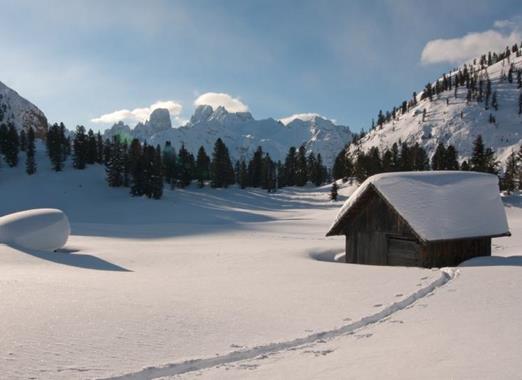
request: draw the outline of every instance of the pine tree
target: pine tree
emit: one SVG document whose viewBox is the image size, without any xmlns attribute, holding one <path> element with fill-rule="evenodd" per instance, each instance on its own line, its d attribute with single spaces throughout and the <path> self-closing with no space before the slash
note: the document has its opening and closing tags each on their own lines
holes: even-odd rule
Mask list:
<svg viewBox="0 0 522 380">
<path fill-rule="evenodd" d="M 233 166 L 230 159 L 228 149 L 221 139 L 222 138 L 218 138 L 214 146 L 210 168 L 210 173 L 211 187 L 217 188 L 222 187 L 227 187 L 234 183 L 234 173 Z"/>
<path fill-rule="evenodd" d="M 56 171 L 60 171 L 63 169 L 64 163 L 66 156 L 65 151 L 66 149 L 63 132 L 60 125 L 54 123 L 49 129 L 47 134 L 47 138 L 46 142 L 48 155 L 52 164 L 52 168 Z"/>
<path fill-rule="evenodd" d="M 209 180 L 210 159 L 205 150 L 203 146 L 201 146 L 198 151 L 196 161 L 196 177 L 198 181 L 200 187 L 204 187 L 204 181 Z"/>
<path fill-rule="evenodd" d="M 183 143 L 178 153 L 177 162 L 178 173 L 179 185 L 183 188 L 190 185 L 192 178 L 193 166 L 193 159 L 191 160 L 190 154 Z"/>
<path fill-rule="evenodd" d="M 152 167 L 151 174 L 152 178 L 151 179 L 151 198 L 155 199 L 159 199 L 162 197 L 163 193 L 164 180 L 163 177 L 163 169 L 162 160 L 161 149 L 158 144 L 153 153 Z"/>
<path fill-rule="evenodd" d="M 96 163 L 101 164 L 103 163 L 103 159 L 104 145 L 103 139 L 101 134 L 98 130 L 98 132 L 96 135 Z"/>
<path fill-rule="evenodd" d="M 241 189 L 245 189 L 248 185 L 249 181 L 248 180 L 248 173 L 247 166 L 244 160 L 241 160 L 239 169 L 238 182 Z"/>
<path fill-rule="evenodd" d="M 35 138 L 34 129 L 31 127 L 29 127 L 27 135 L 26 158 L 26 172 L 29 176 L 36 172 L 37 168 L 35 160 Z"/>
<path fill-rule="evenodd" d="M 109 149 L 108 158 L 105 162 L 106 168 L 106 178 L 107 182 L 110 187 L 120 187 L 124 185 L 124 176 L 125 166 L 123 146 L 120 140 L 119 136 L 114 136 L 112 142 L 107 149 Z M 81 146 L 78 151 L 81 152 Z"/>
<path fill-rule="evenodd" d="M 304 146 L 301 146 L 298 151 L 296 155 L 295 178 L 295 186 L 304 186 L 307 181 L 307 167 L 306 152 Z"/>
<path fill-rule="evenodd" d="M 250 185 L 253 187 L 258 187 L 263 186 L 263 175 L 264 177 L 263 168 L 263 162 L 264 154 L 261 146 L 259 146 L 254 153 L 254 154 L 248 165 L 248 170 L 250 181 Z"/>
<path fill-rule="evenodd" d="M 20 151 L 21 151 L 25 152 L 27 147 L 27 135 L 24 128 L 20 132 Z"/>
<path fill-rule="evenodd" d="M 290 147 L 284 163 L 284 171 L 285 185 L 288 186 L 294 186 L 295 184 L 296 166 L 296 148 L 294 147 Z"/>
<path fill-rule="evenodd" d="M 334 181 L 331 188 L 330 193 L 330 200 L 335 201 L 337 201 L 338 195 L 338 186 L 336 182 Z"/>
<path fill-rule="evenodd" d="M 3 149 L 3 153 L 4 159 L 8 165 L 8 166 L 13 167 L 17 166 L 18 162 L 18 156 L 20 147 L 19 136 L 15 126 L 11 123 L 9 123 L 7 133 L 7 138 Z"/>
<path fill-rule="evenodd" d="M 335 159 L 332 171 L 332 175 L 335 180 L 345 178 L 349 176 L 349 174 L 347 168 L 346 150 L 345 148 L 339 152 Z"/>
<path fill-rule="evenodd" d="M 85 132 L 85 127 L 81 125 L 77 126 L 75 136 L 73 142 L 73 167 L 80 170 L 85 169 L 87 161 L 88 155 L 88 145 L 87 136 Z"/>
<path fill-rule="evenodd" d="M 464 160 L 460 166 L 460 170 L 465 171 L 470 171 L 471 169 L 469 164 L 467 160 Z"/>
<path fill-rule="evenodd" d="M 87 136 L 86 158 L 86 163 L 89 164 L 94 164 L 97 160 L 97 142 L 96 137 L 92 129 L 89 129 Z"/>
<path fill-rule="evenodd" d="M 410 147 L 406 144 L 408 143 L 403 142 L 401 145 L 401 148 L 399 162 L 399 167 L 401 171 L 412 171 L 414 166 L 413 164 L 413 160 L 412 160 Z"/>
<path fill-rule="evenodd" d="M 476 139 L 475 139 L 473 143 L 472 156 L 470 162 L 470 166 L 471 170 L 475 171 L 484 172 L 486 171 L 486 164 L 485 149 L 481 135 L 478 135 Z"/>
<path fill-rule="evenodd" d="M 130 184 L 130 192 L 132 196 L 140 196 L 144 195 L 145 191 L 144 165 L 144 161 L 142 147 L 140 141 L 137 139 L 133 139 L 130 146 L 129 150 L 128 159 L 129 164 Z"/>
<path fill-rule="evenodd" d="M 431 165 L 432 170 L 443 170 L 445 169 L 446 157 L 446 149 L 442 143 L 439 143 L 436 148 L 435 152 L 432 158 Z"/>
<path fill-rule="evenodd" d="M 445 164 L 444 170 L 459 170 L 458 153 L 456 149 L 453 145 L 449 145 L 446 151 Z"/>
<path fill-rule="evenodd" d="M 163 153 L 163 168 L 165 180 L 170 186 L 172 190 L 175 186 L 178 174 L 177 169 L 177 154 L 170 141 L 166 141 L 164 146 Z"/>
</svg>

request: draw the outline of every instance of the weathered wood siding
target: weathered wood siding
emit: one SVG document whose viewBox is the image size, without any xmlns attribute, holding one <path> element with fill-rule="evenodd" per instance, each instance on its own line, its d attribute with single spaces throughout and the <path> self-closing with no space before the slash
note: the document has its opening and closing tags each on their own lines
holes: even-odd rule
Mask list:
<svg viewBox="0 0 522 380">
<path fill-rule="evenodd" d="M 428 243 L 421 243 L 407 223 L 371 186 L 358 202 L 358 206 L 353 209 L 344 226 L 344 232 L 346 236 L 346 262 L 351 263 L 382 265 L 393 265 L 433 267 L 455 266 L 473 257 L 491 255 L 491 238 L 487 237 L 482 238 L 454 240 Z"/>
<path fill-rule="evenodd" d="M 432 242 L 422 247 L 421 252 L 422 259 L 421 262 L 423 267 L 434 267 L 455 266 L 468 259 L 479 256 L 491 256 L 491 238 L 487 237 L 483 238 L 467 239 L 445 241 L 441 242 Z"/>
<path fill-rule="evenodd" d="M 405 221 L 370 187 L 360 201 L 361 208 L 357 209 L 344 228 L 346 239 L 346 262 L 351 263 L 382 265 L 387 265 L 388 237 L 394 235 L 415 240 L 415 236 Z"/>
</svg>

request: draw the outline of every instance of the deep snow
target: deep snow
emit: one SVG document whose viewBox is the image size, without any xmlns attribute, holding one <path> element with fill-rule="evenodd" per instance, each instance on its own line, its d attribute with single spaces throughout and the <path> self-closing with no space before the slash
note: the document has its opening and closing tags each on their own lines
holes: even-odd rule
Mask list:
<svg viewBox="0 0 522 380">
<path fill-rule="evenodd" d="M 498 176 L 485 173 L 454 171 L 426 171 L 424 172 L 405 172 L 383 173 L 372 176 L 363 182 L 344 204 L 339 211 L 331 228 L 332 233 L 339 234 L 335 230 L 337 225 L 365 191 L 369 186 L 373 186 L 409 224 L 422 240 L 433 241 L 449 239 L 459 239 L 484 236 L 500 236 L 509 232 L 506 216 L 498 189 Z"/>
<path fill-rule="evenodd" d="M 505 378 L 520 373 L 519 361 L 522 330 L 519 326 L 521 277 L 518 259 L 489 260 L 445 274 L 438 270 L 352 265 L 334 262 L 344 245 L 344 239 L 323 237 L 343 202 L 328 201 L 329 187 L 286 189 L 272 195 L 260 190 L 191 188 L 166 192 L 163 200 L 131 199 L 124 189 L 108 189 L 104 183 L 102 167 L 53 173 L 43 166 L 33 179 L 19 169 L 2 168 L 1 197 L 10 201 L 0 204 L 0 215 L 29 208 L 52 207 L 63 209 L 70 218 L 72 234 L 64 249 L 56 253 L 24 251 L 0 245 L 0 329 L 1 375 L 7 378 L 69 379 L 106 378 L 128 374 L 130 378 L 173 377 L 181 367 L 201 370 L 185 372 L 182 377 L 225 378 L 265 378 L 414 377 L 418 374 L 428 377 L 492 374 Z M 509 221 L 514 237 L 494 240 L 495 251 L 509 256 L 521 251 L 522 216 L 517 196 L 506 200 Z M 349 186 L 340 190 L 342 200 L 356 188 Z"/>
</svg>

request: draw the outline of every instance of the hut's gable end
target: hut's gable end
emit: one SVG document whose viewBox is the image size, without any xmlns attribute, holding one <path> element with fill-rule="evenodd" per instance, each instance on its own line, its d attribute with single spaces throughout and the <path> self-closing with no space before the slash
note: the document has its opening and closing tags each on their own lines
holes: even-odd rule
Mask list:
<svg viewBox="0 0 522 380">
<path fill-rule="evenodd" d="M 380 195 L 374 188 L 370 186 L 342 222 L 342 229 L 347 238 L 346 243 L 346 261 L 353 263 L 373 264 L 384 265 L 388 263 L 387 251 L 388 253 L 389 236 L 394 236 L 399 238 L 416 240 L 415 234 L 408 224 Z"/>
</svg>

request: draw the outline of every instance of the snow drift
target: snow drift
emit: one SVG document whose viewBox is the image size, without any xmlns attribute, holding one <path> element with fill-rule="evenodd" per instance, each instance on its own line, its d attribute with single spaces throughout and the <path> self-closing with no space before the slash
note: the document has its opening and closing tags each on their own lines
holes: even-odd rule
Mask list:
<svg viewBox="0 0 522 380">
<path fill-rule="evenodd" d="M 0 242 L 4 243 L 25 249 L 50 251 L 62 248 L 66 243 L 70 233 L 70 225 L 67 217 L 61 210 L 55 209 L 33 209 L 7 215 L 0 218 Z"/>
</svg>

